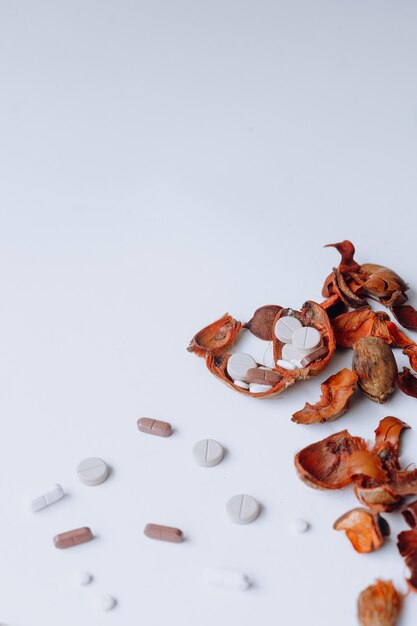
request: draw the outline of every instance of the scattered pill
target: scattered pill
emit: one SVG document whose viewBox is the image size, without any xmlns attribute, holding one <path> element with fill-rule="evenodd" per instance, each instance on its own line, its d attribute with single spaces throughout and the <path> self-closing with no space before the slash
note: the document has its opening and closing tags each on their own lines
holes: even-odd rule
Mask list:
<svg viewBox="0 0 417 626">
<path fill-rule="evenodd" d="M 301 363 L 299 360 L 295 359 L 291 359 L 291 361 L 290 362 L 295 365 L 296 368 L 302 368 Z"/>
<path fill-rule="evenodd" d="M 235 386 L 236 386 L 242 389 L 248 390 L 249 388 L 249 384 L 243 381 L 235 380 L 234 381 Z"/>
<path fill-rule="evenodd" d="M 322 346 L 318 348 L 311 352 L 301 359 L 301 365 L 302 367 L 306 367 L 312 363 L 312 362 L 321 358 L 328 354 L 328 349 L 324 346 Z"/>
<path fill-rule="evenodd" d="M 294 532 L 302 534 L 306 532 L 310 527 L 310 526 L 309 522 L 305 520 L 300 518 L 293 521 L 292 525 L 292 529 Z"/>
<path fill-rule="evenodd" d="M 32 512 L 36 512 L 62 499 L 65 494 L 63 489 L 61 485 L 55 483 L 54 487 L 40 496 L 34 499 L 30 503 L 30 509 Z"/>
<path fill-rule="evenodd" d="M 296 366 L 292 363 L 290 361 L 282 360 L 284 359 L 279 359 L 278 361 L 277 359 L 276 365 L 284 369 L 289 370 L 295 370 L 296 368 Z"/>
<path fill-rule="evenodd" d="M 227 501 L 226 508 L 227 512 L 231 521 L 237 524 L 248 524 L 256 520 L 260 512 L 260 507 L 258 502 L 252 496 L 244 494 L 240 494 L 234 496 Z"/>
<path fill-rule="evenodd" d="M 72 582 L 77 586 L 85 586 L 91 583 L 93 579 L 93 577 L 90 573 L 83 571 L 77 571 L 79 572 L 74 572 L 72 576 Z"/>
<path fill-rule="evenodd" d="M 250 383 L 249 388 L 250 393 L 257 394 L 264 393 L 271 390 L 273 388 L 271 385 L 267 385 L 256 383 Z"/>
<path fill-rule="evenodd" d="M 295 331 L 293 335 L 293 340 L 292 342 L 295 347 L 304 350 L 311 350 L 317 348 L 320 344 L 321 340 L 321 336 L 318 330 L 311 326 L 306 326 L 308 327 L 303 327 Z"/>
<path fill-rule="evenodd" d="M 247 382 L 273 386 L 277 385 L 282 379 L 283 377 L 280 373 L 269 368 L 261 367 L 259 368 L 252 368 L 248 370 L 246 378 Z"/>
<path fill-rule="evenodd" d="M 117 602 L 115 598 L 109 594 L 102 594 L 95 597 L 95 604 L 96 608 L 103 611 L 107 611 L 111 610 L 115 607 Z"/>
<path fill-rule="evenodd" d="M 203 439 L 196 443 L 193 448 L 193 455 L 196 462 L 203 467 L 211 467 L 219 464 L 223 460 L 224 454 L 224 450 L 222 446 L 218 441 L 211 439 Z"/>
<path fill-rule="evenodd" d="M 172 427 L 170 423 L 163 421 L 145 417 L 143 417 L 138 419 L 137 423 L 138 429 L 142 432 L 159 436 L 166 437 L 170 436 L 172 433 Z"/>
<path fill-rule="evenodd" d="M 53 540 L 56 548 L 64 549 L 84 543 L 92 540 L 94 537 L 90 528 L 88 527 L 83 527 L 56 535 Z"/>
<path fill-rule="evenodd" d="M 229 358 L 227 364 L 227 372 L 230 377 L 234 380 L 245 380 L 247 372 L 249 369 L 257 367 L 257 364 L 255 360 L 251 355 L 244 353 L 233 353 Z"/>
<path fill-rule="evenodd" d="M 286 343 L 291 343 L 294 332 L 302 327 L 302 323 L 294 316 L 284 316 L 277 320 L 275 327 L 275 335 L 281 342 Z"/>
<path fill-rule="evenodd" d="M 104 460 L 96 457 L 91 457 L 83 460 L 77 465 L 77 473 L 81 483 L 88 486 L 97 486 L 103 483 L 109 477 L 109 469 Z"/>
<path fill-rule="evenodd" d="M 183 542 L 183 535 L 182 531 L 176 528 L 161 525 L 153 524 L 147 524 L 144 530 L 144 534 L 149 538 L 166 541 L 177 543 Z"/>
<path fill-rule="evenodd" d="M 249 578 L 243 573 L 239 571 L 233 571 L 221 569 L 205 568 L 203 572 L 203 579 L 206 584 L 213 587 L 242 591 L 247 590 L 250 586 Z"/>
</svg>

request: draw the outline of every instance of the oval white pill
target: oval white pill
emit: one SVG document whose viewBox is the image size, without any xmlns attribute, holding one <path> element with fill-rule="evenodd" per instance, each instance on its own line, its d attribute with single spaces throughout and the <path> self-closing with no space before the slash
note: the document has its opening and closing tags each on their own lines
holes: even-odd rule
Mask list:
<svg viewBox="0 0 417 626">
<path fill-rule="evenodd" d="M 265 385 L 258 383 L 250 383 L 249 388 L 250 393 L 256 394 L 263 393 L 272 389 L 273 387 L 270 385 Z"/>
<path fill-rule="evenodd" d="M 77 571 L 79 572 L 74 572 L 72 576 L 72 581 L 74 585 L 81 586 L 85 586 L 91 583 L 93 578 L 91 574 L 87 572 L 83 571 Z"/>
<path fill-rule="evenodd" d="M 292 522 L 292 529 L 294 532 L 302 534 L 306 532 L 310 527 L 310 526 L 309 522 L 304 519 L 299 518 L 301 519 L 297 519 Z"/>
<path fill-rule="evenodd" d="M 99 485 L 107 479 L 109 474 L 109 469 L 106 463 L 101 458 L 91 457 L 83 460 L 77 465 L 77 472 L 79 479 L 84 485 L 93 486 Z"/>
<path fill-rule="evenodd" d="M 55 484 L 52 488 L 40 496 L 34 499 L 30 503 L 30 509 L 32 512 L 36 512 L 62 499 L 65 494 L 63 489 L 61 485 Z"/>
<path fill-rule="evenodd" d="M 244 353 L 233 353 L 230 357 L 227 363 L 227 372 L 230 377 L 234 380 L 244 380 L 246 376 L 248 369 L 255 368 L 258 366 L 255 360 L 251 355 Z"/>
<path fill-rule="evenodd" d="M 260 512 L 260 505 L 254 497 L 246 494 L 238 494 L 229 499 L 226 505 L 226 510 L 231 521 L 237 524 L 248 524 L 256 520 Z"/>
<path fill-rule="evenodd" d="M 213 587 L 235 590 L 241 591 L 246 590 L 250 587 L 250 582 L 248 577 L 243 573 L 239 571 L 234 571 L 210 568 L 205 568 L 203 572 L 203 579 L 206 584 Z"/>
<path fill-rule="evenodd" d="M 218 441 L 211 439 L 203 439 L 195 444 L 193 448 L 193 455 L 196 462 L 203 467 L 211 467 L 217 465 L 223 460 L 224 454 L 224 450 L 222 446 Z"/>
<path fill-rule="evenodd" d="M 247 390 L 249 389 L 249 384 L 243 381 L 235 380 L 234 381 L 234 385 L 240 388 Z"/>
<path fill-rule="evenodd" d="M 294 332 L 302 327 L 302 323 L 294 316 L 284 316 L 277 320 L 274 331 L 276 336 L 281 342 L 286 343 L 291 343 Z"/>
<path fill-rule="evenodd" d="M 276 363 L 277 366 L 283 368 L 287 370 L 295 370 L 296 368 L 296 366 L 292 363 L 289 361 L 284 360 L 282 359 L 278 359 Z"/>
<path fill-rule="evenodd" d="M 108 611 L 112 609 L 116 606 L 116 599 L 112 596 L 109 594 L 101 594 L 101 595 L 95 597 L 95 604 L 97 608 L 103 611 Z"/>
<path fill-rule="evenodd" d="M 293 335 L 292 342 L 294 346 L 300 349 L 305 350 L 312 350 L 318 347 L 321 341 L 321 336 L 319 332 L 316 328 L 310 326 L 308 327 L 303 327 L 295 331 Z"/>
<path fill-rule="evenodd" d="M 290 362 L 295 365 L 296 368 L 302 368 L 301 362 L 299 360 L 295 359 L 291 359 L 291 361 Z"/>
</svg>

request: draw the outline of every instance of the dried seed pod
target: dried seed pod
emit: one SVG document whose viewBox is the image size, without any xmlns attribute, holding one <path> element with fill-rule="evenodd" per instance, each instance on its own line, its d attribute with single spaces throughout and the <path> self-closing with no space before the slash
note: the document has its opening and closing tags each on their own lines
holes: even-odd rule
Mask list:
<svg viewBox="0 0 417 626">
<path fill-rule="evenodd" d="M 344 530 L 347 536 L 355 550 L 360 553 L 369 553 L 379 549 L 384 543 L 384 538 L 390 535 L 390 529 L 388 524 L 385 519 L 378 514 L 362 508 L 354 508 L 343 515 L 333 524 L 334 530 Z"/>
<path fill-rule="evenodd" d="M 391 310 L 394 316 L 401 325 L 406 328 L 417 332 L 417 310 L 410 305 L 403 305 L 401 306 L 392 306 Z"/>
<path fill-rule="evenodd" d="M 354 393 L 357 380 L 357 373 L 345 368 L 329 378 L 321 384 L 321 388 L 322 394 L 320 399 L 314 406 L 307 402 L 303 409 L 293 414 L 292 421 L 302 424 L 308 424 L 331 421 L 335 420 L 343 415 L 348 409 L 351 397 Z"/>
<path fill-rule="evenodd" d="M 363 337 L 356 341 L 354 345 L 353 368 L 358 376 L 358 386 L 367 397 L 372 400 L 379 403 L 384 403 L 395 390 L 395 384 L 398 373 L 396 362 L 391 349 L 383 340 L 375 337 Z"/>
<path fill-rule="evenodd" d="M 226 350 L 234 343 L 241 328 L 241 323 L 226 313 L 219 319 L 205 327 L 194 336 L 187 348 L 188 352 L 192 352 L 200 356 L 204 356 L 209 353 L 214 354 L 219 354 Z"/>
<path fill-rule="evenodd" d="M 417 500 L 404 507 L 401 512 L 405 520 L 409 526 L 413 529 L 417 527 Z"/>
<path fill-rule="evenodd" d="M 398 373 L 398 385 L 401 390 L 406 394 L 415 398 L 417 398 L 417 376 L 412 373 L 407 367 L 404 367 L 402 373 Z"/>
<path fill-rule="evenodd" d="M 373 312 L 369 305 L 351 312 L 345 313 L 335 318 L 332 323 L 337 345 L 346 348 L 352 348 L 354 343 L 362 337 L 374 336 L 382 339 L 387 343 L 392 343 L 391 335 L 386 322 L 391 320 L 386 312 Z"/>
<path fill-rule="evenodd" d="M 395 626 L 401 610 L 403 602 L 403 597 L 395 588 L 391 581 L 386 581 L 378 580 L 373 584 L 362 591 L 358 599 L 358 618 L 361 626 Z"/>
<path fill-rule="evenodd" d="M 245 324 L 244 327 L 250 330 L 251 333 L 260 339 L 268 341 L 272 341 L 274 330 L 274 321 L 277 315 L 282 308 L 280 305 L 266 305 L 257 309 L 250 321 Z"/>
<path fill-rule="evenodd" d="M 404 354 L 409 358 L 410 365 L 412 370 L 417 371 L 417 346 L 415 343 L 404 348 L 403 353 Z"/>
<path fill-rule="evenodd" d="M 407 581 L 409 587 L 412 591 L 417 592 L 417 531 L 414 527 L 413 529 L 401 532 L 398 536 L 397 546 L 400 553 L 403 557 L 410 572 L 410 577 Z"/>
<path fill-rule="evenodd" d="M 370 454 L 366 443 L 361 437 L 352 437 L 346 429 L 315 443 L 311 444 L 298 452 L 295 458 L 295 466 L 300 479 L 311 487 L 322 489 L 339 489 L 349 484 L 357 473 L 365 473 L 381 479 L 385 479 L 385 474 L 382 469 L 378 456 Z M 351 464 L 349 462 L 352 455 L 363 453 L 361 464 L 356 456 L 358 462 Z"/>
</svg>

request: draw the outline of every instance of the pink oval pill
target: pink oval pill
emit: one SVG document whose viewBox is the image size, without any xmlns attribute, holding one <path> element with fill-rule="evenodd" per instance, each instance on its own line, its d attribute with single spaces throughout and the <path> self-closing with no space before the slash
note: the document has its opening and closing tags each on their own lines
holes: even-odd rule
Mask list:
<svg viewBox="0 0 417 626">
<path fill-rule="evenodd" d="M 76 529 L 58 534 L 53 539 L 55 547 L 62 549 L 68 548 L 77 545 L 90 541 L 94 538 L 91 530 L 88 526 Z"/>
<path fill-rule="evenodd" d="M 163 421 L 145 417 L 143 417 L 138 419 L 137 423 L 138 429 L 142 432 L 159 436 L 166 437 L 170 436 L 172 433 L 172 428 L 170 423 Z"/>
<path fill-rule="evenodd" d="M 172 542 L 179 543 L 183 541 L 183 534 L 181 530 L 176 528 L 155 524 L 150 523 L 145 526 L 144 533 L 147 537 L 154 539 Z"/>
</svg>

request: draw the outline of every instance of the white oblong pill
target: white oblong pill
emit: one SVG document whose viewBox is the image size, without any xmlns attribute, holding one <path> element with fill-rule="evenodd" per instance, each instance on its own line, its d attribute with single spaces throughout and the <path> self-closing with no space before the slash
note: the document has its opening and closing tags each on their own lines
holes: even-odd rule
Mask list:
<svg viewBox="0 0 417 626">
<path fill-rule="evenodd" d="M 103 594 L 96 596 L 95 601 L 95 607 L 103 611 L 107 611 L 111 610 L 115 607 L 117 602 L 115 598 L 109 594 L 105 593 L 107 594 Z"/>
<path fill-rule="evenodd" d="M 205 467 L 211 467 L 217 465 L 223 460 L 224 454 L 224 450 L 222 446 L 218 441 L 211 439 L 203 439 L 196 443 L 193 448 L 193 456 L 198 465 Z"/>
<path fill-rule="evenodd" d="M 92 486 L 97 486 L 104 482 L 108 477 L 109 473 L 109 469 L 104 460 L 96 457 L 91 457 L 83 460 L 77 465 L 77 472 L 80 482 L 85 485 Z"/>
<path fill-rule="evenodd" d="M 294 346 L 300 349 L 305 350 L 313 350 L 318 347 L 321 341 L 321 336 L 319 332 L 316 328 L 310 326 L 308 327 L 303 327 L 295 331 L 293 335 L 292 342 Z"/>
<path fill-rule="evenodd" d="M 238 494 L 229 499 L 226 505 L 226 510 L 231 521 L 237 524 L 249 524 L 256 520 L 260 512 L 260 505 L 254 497 L 246 494 Z"/>
<path fill-rule="evenodd" d="M 37 498 L 33 499 L 30 503 L 30 509 L 32 512 L 36 512 L 62 499 L 65 494 L 63 489 L 61 485 L 55 484 L 53 488 L 49 490 Z"/>
<path fill-rule="evenodd" d="M 265 385 L 258 383 L 250 383 L 249 388 L 250 393 L 257 394 L 266 392 L 274 388 L 270 385 Z"/>
<path fill-rule="evenodd" d="M 213 587 L 235 590 L 240 591 L 247 590 L 250 586 L 250 580 L 243 572 L 212 568 L 205 568 L 203 571 L 203 579 L 206 584 Z"/>
<path fill-rule="evenodd" d="M 235 380 L 234 381 L 234 385 L 242 389 L 248 390 L 249 388 L 249 384 L 243 381 Z"/>
<path fill-rule="evenodd" d="M 79 572 L 74 572 L 72 576 L 72 581 L 74 585 L 81 586 L 85 586 L 91 583 L 93 578 L 91 574 L 89 572 L 83 571 L 77 571 Z"/>
<path fill-rule="evenodd" d="M 227 365 L 227 372 L 230 377 L 234 380 L 244 380 L 246 376 L 248 369 L 255 368 L 258 366 L 254 358 L 250 355 L 246 353 L 233 353 L 229 358 Z"/>
<path fill-rule="evenodd" d="M 292 363 L 289 361 L 284 360 L 282 359 L 278 359 L 276 363 L 277 366 L 287 370 L 295 370 L 296 368 L 296 366 Z"/>
<path fill-rule="evenodd" d="M 277 320 L 274 331 L 276 336 L 281 342 L 286 343 L 291 343 L 294 332 L 302 327 L 302 323 L 294 316 L 284 316 Z"/>
<path fill-rule="evenodd" d="M 302 534 L 309 530 L 310 526 L 309 522 L 304 519 L 300 518 L 293 521 L 291 526 L 292 526 L 293 533 L 294 532 Z"/>
<path fill-rule="evenodd" d="M 302 368 L 301 362 L 299 360 L 295 359 L 291 359 L 291 361 L 290 362 L 295 365 L 296 368 Z"/>
</svg>

